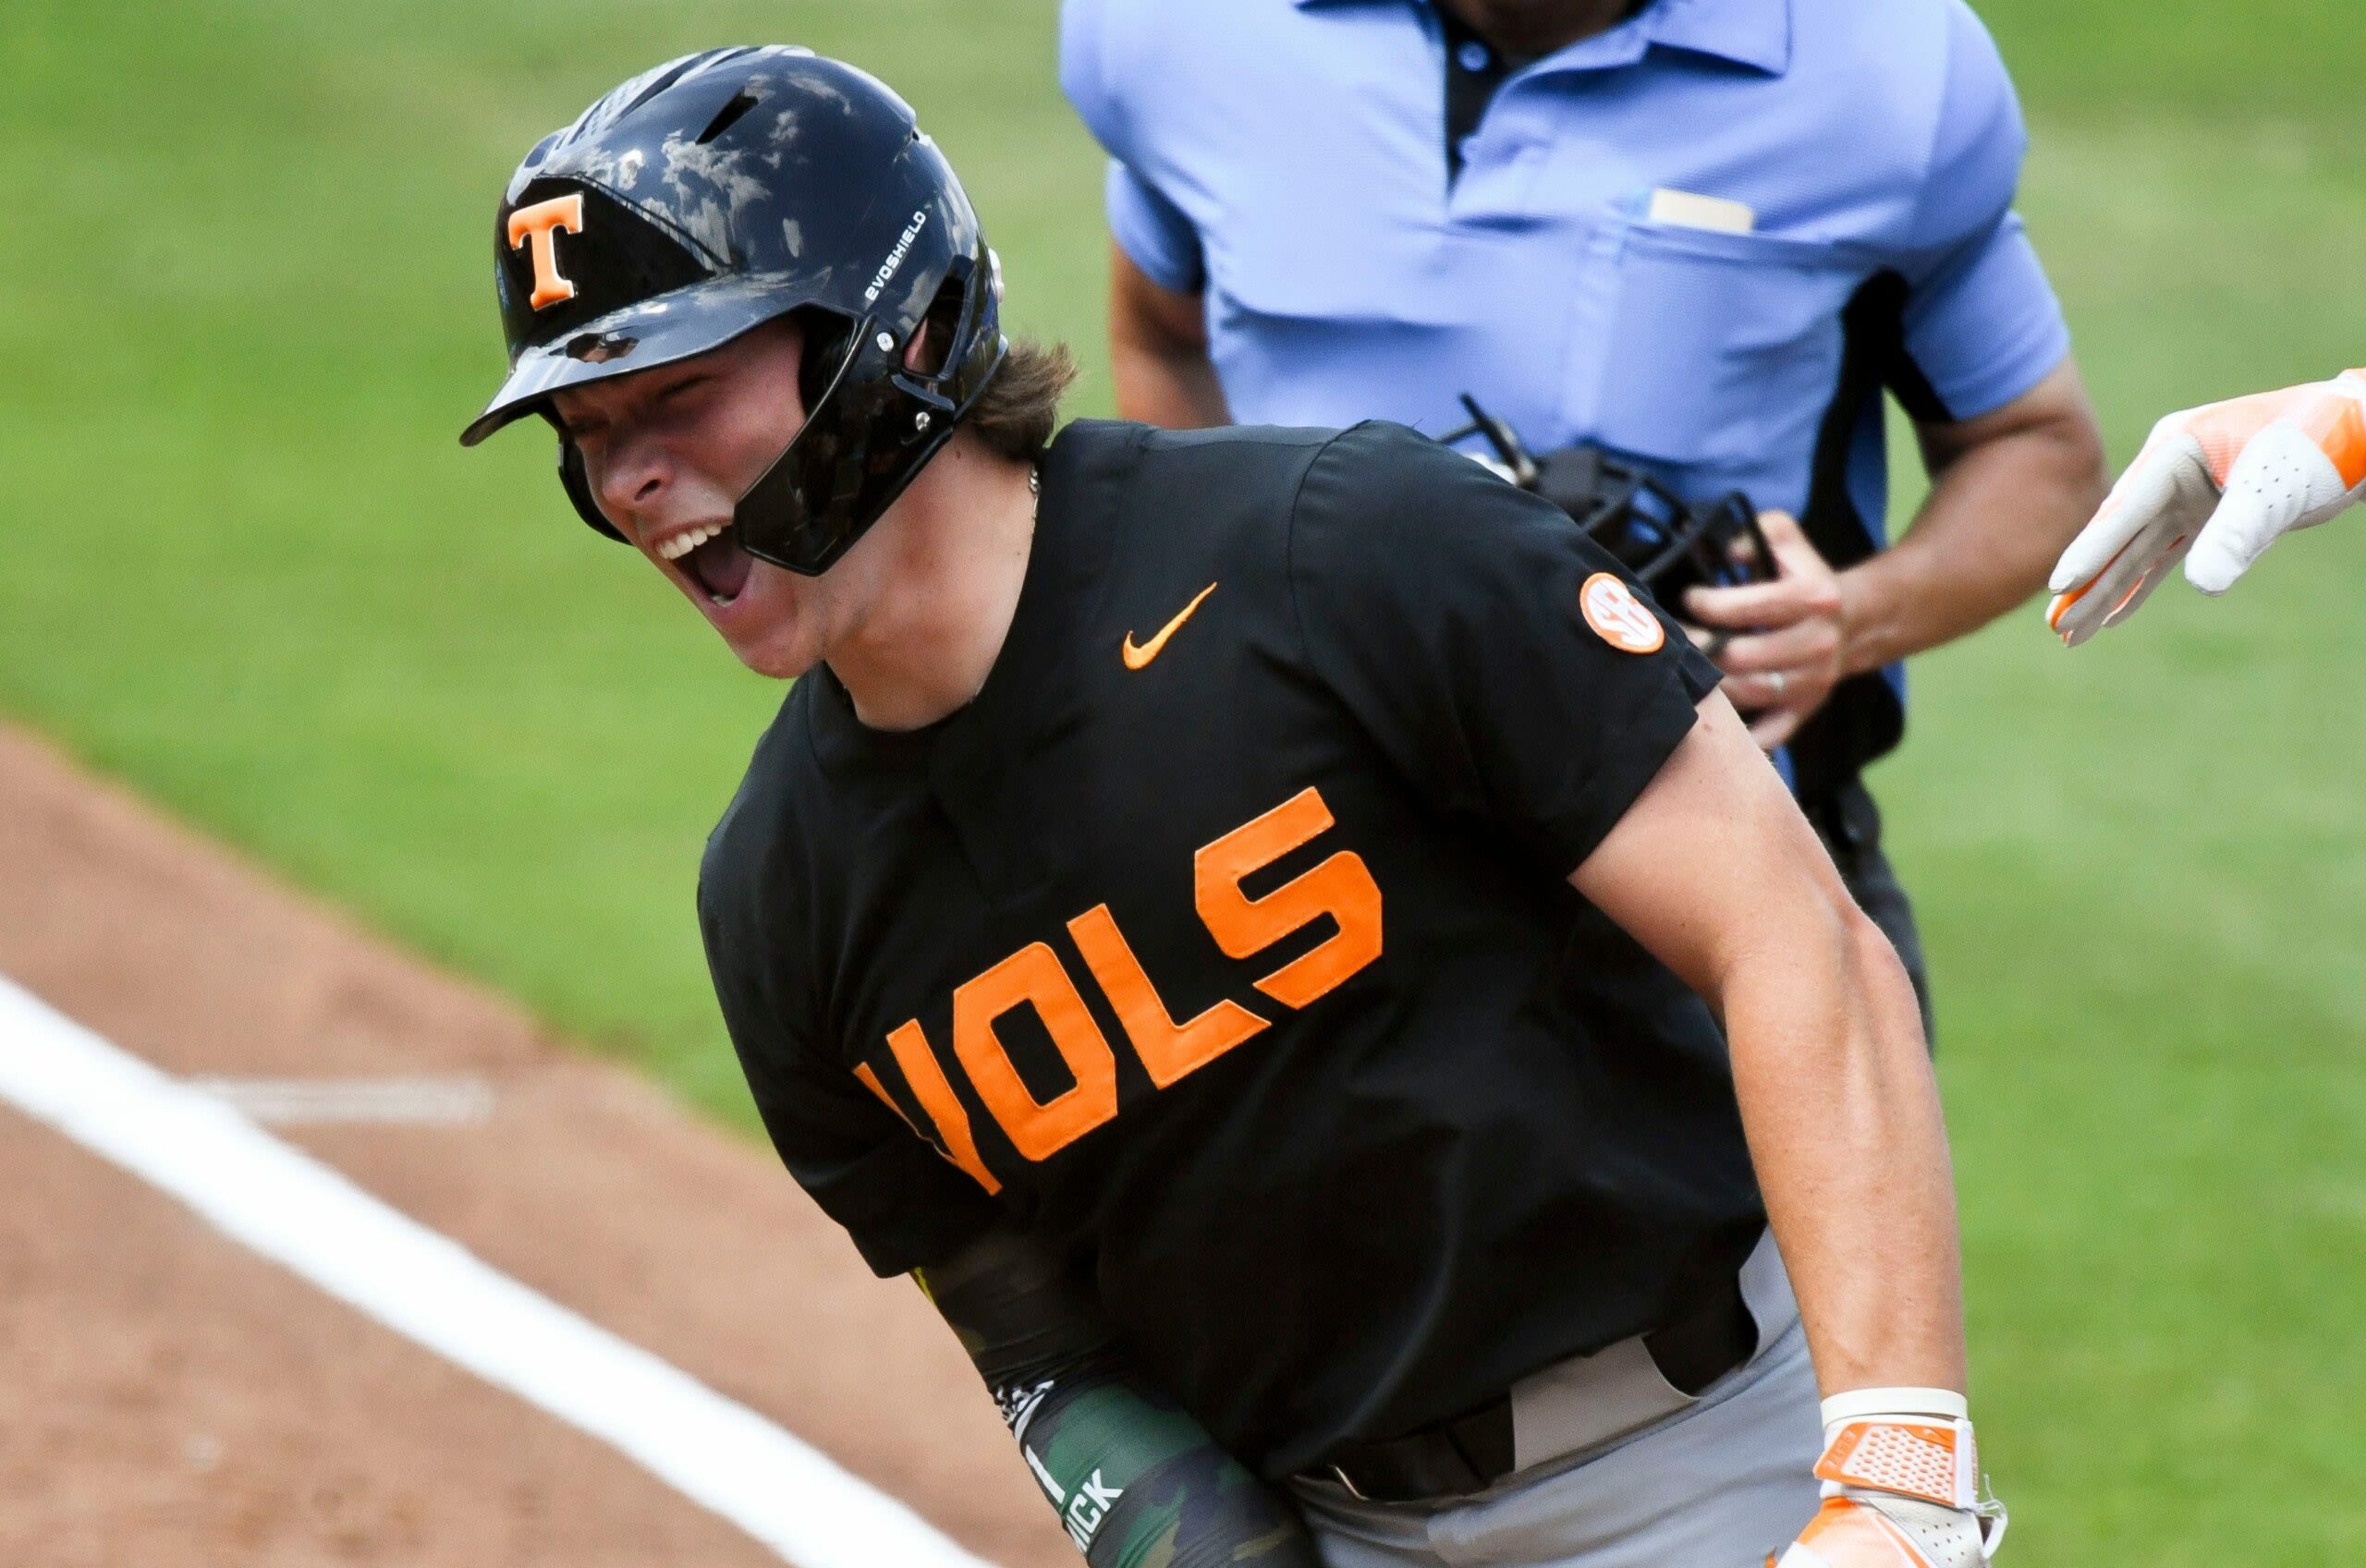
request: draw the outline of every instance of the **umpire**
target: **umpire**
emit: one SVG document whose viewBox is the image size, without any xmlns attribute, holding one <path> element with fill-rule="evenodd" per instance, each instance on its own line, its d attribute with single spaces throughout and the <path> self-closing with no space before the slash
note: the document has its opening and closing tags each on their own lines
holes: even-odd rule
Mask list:
<svg viewBox="0 0 2366 1568">
<path fill-rule="evenodd" d="M 1159 424 L 1342 424 L 1379 416 L 1438 434 L 1464 422 L 1457 395 L 1472 392 L 1537 448 L 1595 443 L 1696 499 L 1740 489 L 1762 506 L 1781 580 L 1762 587 L 1696 590 L 1680 608 L 1696 623 L 1738 633 L 1718 656 L 1729 695 L 1783 768 L 1859 901 L 1896 943 L 1930 1020 L 1925 966 L 1909 904 L 1880 850 L 1880 817 L 1858 775 L 1902 737 L 1908 657 L 1968 634 L 2028 598 L 2103 494 L 2104 451 L 2057 304 L 2011 203 L 2026 140 L 2011 84 L 1993 43 L 1963 0 L 1065 0 L 1061 72 L 1067 91 L 1111 157 L 1106 201 L 1113 244 L 1112 346 L 1120 413 Z M 1888 545 L 1883 390 L 1912 416 L 1933 488 L 1909 532 Z"/>
</svg>

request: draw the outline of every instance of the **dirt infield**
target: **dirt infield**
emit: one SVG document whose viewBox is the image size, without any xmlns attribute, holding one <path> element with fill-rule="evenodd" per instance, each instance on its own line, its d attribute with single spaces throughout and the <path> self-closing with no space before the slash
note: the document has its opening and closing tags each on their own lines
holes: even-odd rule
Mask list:
<svg viewBox="0 0 2366 1568">
<path fill-rule="evenodd" d="M 41 743 L 0 727 L 0 973 L 172 1074 L 328 1078 L 469 1074 L 494 1086 L 493 1114 L 478 1124 L 289 1126 L 282 1135 L 492 1264 L 777 1421 L 986 1556 L 1015 1568 L 1075 1562 L 959 1350 L 908 1283 L 877 1282 L 766 1153 L 692 1120 L 642 1081 L 567 1051 L 500 1000 L 426 968 L 75 768 Z M 172 1201 L 43 1128 L 0 1109 L 0 1563 L 45 1563 L 759 1564 L 774 1558 L 599 1444 L 433 1356 L 230 1243 Z"/>
</svg>

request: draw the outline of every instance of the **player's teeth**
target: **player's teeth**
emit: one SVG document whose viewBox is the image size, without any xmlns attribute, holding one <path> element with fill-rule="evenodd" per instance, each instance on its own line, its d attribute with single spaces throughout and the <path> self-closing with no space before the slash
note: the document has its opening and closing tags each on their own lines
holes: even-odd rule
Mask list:
<svg viewBox="0 0 2366 1568">
<path fill-rule="evenodd" d="M 721 530 L 712 527 L 694 529 L 667 541 L 661 549 L 661 556 L 669 561 L 677 560 L 716 535 Z"/>
</svg>

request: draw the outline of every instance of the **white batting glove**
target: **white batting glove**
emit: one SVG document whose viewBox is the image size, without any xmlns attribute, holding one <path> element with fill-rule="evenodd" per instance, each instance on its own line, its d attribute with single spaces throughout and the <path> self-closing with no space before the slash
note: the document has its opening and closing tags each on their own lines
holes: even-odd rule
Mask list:
<svg viewBox="0 0 2366 1568">
<path fill-rule="evenodd" d="M 1986 1568 L 2006 1533 L 2006 1515 L 2001 1503 L 1982 1498 L 1977 1448 L 1962 1395 L 1941 1389 L 1876 1389 L 1835 1396 L 1823 1402 L 1827 1446 L 1813 1473 L 1823 1483 L 1823 1507 L 1779 1560 L 1770 1555 L 1767 1568 Z"/>
<path fill-rule="evenodd" d="M 2049 625 L 2072 647 L 2132 615 L 2181 558 L 2189 582 L 2208 595 L 2223 594 L 2277 537 L 2326 520 L 2366 497 L 2366 369 L 2335 379 L 2183 410 L 2160 420 L 2098 513 L 2060 558 L 2050 581 Z"/>
</svg>

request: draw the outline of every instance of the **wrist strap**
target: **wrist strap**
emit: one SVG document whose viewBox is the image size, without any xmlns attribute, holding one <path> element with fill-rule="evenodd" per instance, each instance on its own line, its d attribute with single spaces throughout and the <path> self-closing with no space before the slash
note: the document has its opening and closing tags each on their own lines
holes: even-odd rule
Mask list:
<svg viewBox="0 0 2366 1568">
<path fill-rule="evenodd" d="M 1942 1422 L 1903 1417 L 1872 1416 L 1844 1422 L 1813 1470 L 1815 1477 L 1835 1487 L 1878 1491 L 1969 1511 L 1978 1508 L 1980 1477 L 1977 1447 L 1970 1422 L 1964 1419 Z"/>
<path fill-rule="evenodd" d="M 1828 1441 L 1833 1428 L 1850 1420 L 1871 1416 L 1934 1417 L 1945 1423 L 1968 1418 L 1969 1410 L 1966 1396 L 1955 1391 L 1926 1387 L 1881 1387 L 1845 1392 L 1822 1400 L 1821 1413 Z"/>
</svg>

